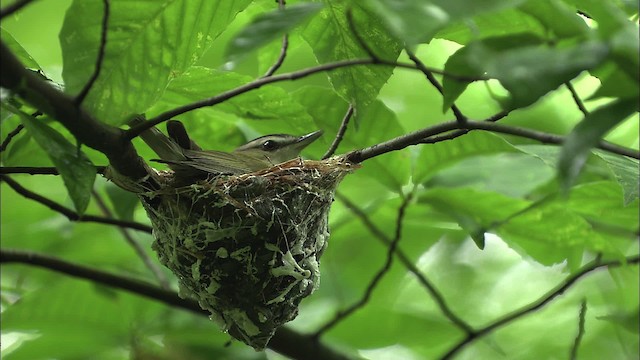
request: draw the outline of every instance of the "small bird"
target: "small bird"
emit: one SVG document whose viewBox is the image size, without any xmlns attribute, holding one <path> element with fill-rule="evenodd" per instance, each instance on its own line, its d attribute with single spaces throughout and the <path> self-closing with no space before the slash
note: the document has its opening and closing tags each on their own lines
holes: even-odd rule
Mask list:
<svg viewBox="0 0 640 360">
<path fill-rule="evenodd" d="M 140 135 L 143 140 L 160 158 L 159 162 L 165 163 L 175 172 L 177 176 L 198 178 L 205 177 L 209 174 L 228 174 L 237 175 L 257 171 L 296 158 L 302 150 L 322 135 L 322 129 L 299 137 L 285 134 L 275 134 L 267 135 L 254 139 L 230 152 L 226 152 L 211 150 L 203 150 L 190 138 L 181 122 L 171 119 L 167 124 L 168 137 L 154 127 L 144 132 Z M 134 118 L 129 124 L 133 126 L 143 122 L 142 118 Z"/>
</svg>

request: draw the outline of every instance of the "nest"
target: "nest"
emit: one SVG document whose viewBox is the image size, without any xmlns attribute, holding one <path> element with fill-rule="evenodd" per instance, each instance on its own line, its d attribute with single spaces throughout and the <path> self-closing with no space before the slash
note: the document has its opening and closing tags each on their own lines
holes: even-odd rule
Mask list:
<svg viewBox="0 0 640 360">
<path fill-rule="evenodd" d="M 239 175 L 217 175 L 191 185 L 184 185 L 175 179 L 173 172 L 159 172 L 163 185 L 160 190 L 138 194 L 151 221 L 155 239 L 153 246 L 162 264 L 168 267 L 179 279 L 181 296 L 195 299 L 203 309 L 210 311 L 212 320 L 225 332 L 258 350 L 264 349 L 278 327 L 296 318 L 300 301 L 318 289 L 320 277 L 319 261 L 329 239 L 328 216 L 335 189 L 344 176 L 357 167 L 340 157 L 322 161 L 305 161 L 297 159 L 254 173 Z"/>
</svg>

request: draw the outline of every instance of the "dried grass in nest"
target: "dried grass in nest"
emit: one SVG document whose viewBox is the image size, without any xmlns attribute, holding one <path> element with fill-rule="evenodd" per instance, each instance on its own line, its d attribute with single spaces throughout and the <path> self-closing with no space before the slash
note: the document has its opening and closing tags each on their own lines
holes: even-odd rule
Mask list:
<svg viewBox="0 0 640 360">
<path fill-rule="evenodd" d="M 258 172 L 236 176 L 224 175 L 212 176 L 206 181 L 179 187 L 172 172 L 159 172 L 164 183 L 161 190 L 138 194 L 151 220 L 155 239 L 153 246 L 163 264 L 173 271 L 180 281 L 181 296 L 195 298 L 202 308 L 211 312 L 211 319 L 232 336 L 259 350 L 264 348 L 278 327 L 296 317 L 300 301 L 318 288 L 320 279 L 319 260 L 326 246 L 329 235 L 328 216 L 335 189 L 344 176 L 358 167 L 339 157 L 321 161 L 304 161 L 297 159 Z"/>
</svg>

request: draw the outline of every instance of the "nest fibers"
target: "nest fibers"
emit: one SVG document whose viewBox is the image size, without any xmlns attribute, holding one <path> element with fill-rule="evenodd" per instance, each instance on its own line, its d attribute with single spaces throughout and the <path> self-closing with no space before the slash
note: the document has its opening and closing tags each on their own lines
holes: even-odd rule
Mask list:
<svg viewBox="0 0 640 360">
<path fill-rule="evenodd" d="M 320 279 L 319 260 L 326 246 L 329 235 L 328 216 L 335 189 L 341 180 L 357 166 L 347 162 L 342 156 L 322 161 L 305 161 L 297 159 L 257 172 L 235 176 L 227 175 L 211 176 L 208 180 L 185 186 L 176 186 L 171 172 L 160 172 L 164 182 L 162 190 L 138 193 L 151 220 L 155 239 L 153 246 L 160 259 L 179 279 L 181 296 L 195 298 L 202 308 L 211 312 L 211 319 L 232 336 L 259 350 L 265 347 L 277 328 L 297 316 L 299 302 L 318 288 Z"/>
</svg>

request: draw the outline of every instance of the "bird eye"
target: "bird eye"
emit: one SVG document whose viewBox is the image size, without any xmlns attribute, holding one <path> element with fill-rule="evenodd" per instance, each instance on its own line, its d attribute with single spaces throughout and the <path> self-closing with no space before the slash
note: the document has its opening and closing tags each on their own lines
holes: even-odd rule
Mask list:
<svg viewBox="0 0 640 360">
<path fill-rule="evenodd" d="M 269 151 L 274 150 L 277 148 L 277 144 L 276 142 L 271 140 L 266 140 L 262 145 L 263 149 Z"/>
</svg>

